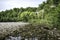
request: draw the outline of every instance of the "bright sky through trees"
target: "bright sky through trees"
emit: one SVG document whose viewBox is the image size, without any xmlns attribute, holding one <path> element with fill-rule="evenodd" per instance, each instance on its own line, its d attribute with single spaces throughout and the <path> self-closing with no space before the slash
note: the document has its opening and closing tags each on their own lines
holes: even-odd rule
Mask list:
<svg viewBox="0 0 60 40">
<path fill-rule="evenodd" d="M 39 7 L 37 6 L 43 2 L 43 1 L 47 1 L 45 0 L 0 0 L 0 11 L 8 9 L 11 9 L 17 7 L 15 8 L 25 7 L 23 8 L 30 7 Z"/>
</svg>

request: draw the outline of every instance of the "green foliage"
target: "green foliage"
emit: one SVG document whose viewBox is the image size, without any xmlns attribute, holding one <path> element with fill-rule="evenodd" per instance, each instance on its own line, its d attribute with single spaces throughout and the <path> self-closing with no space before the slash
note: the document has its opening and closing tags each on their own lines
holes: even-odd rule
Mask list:
<svg viewBox="0 0 60 40">
<path fill-rule="evenodd" d="M 60 24 L 60 2 L 59 4 L 60 0 L 46 0 L 48 1 L 41 3 L 43 4 L 38 5 L 40 6 L 36 8 L 37 7 L 33 7 L 21 8 L 13 8 L 13 9 L 0 12 L 0 22 L 10 22 L 14 21 L 15 22 L 20 21 L 29 22 L 35 24 L 33 23 L 38 24 L 46 24 L 50 27 L 54 27 L 59 28 Z"/>
<path fill-rule="evenodd" d="M 0 12 L 0 22 L 10 22 L 15 21 L 13 22 L 20 21 L 28 21 L 29 17 L 28 19 L 30 12 L 35 12 L 37 8 L 27 7 L 29 8 L 19 8 L 21 9 L 17 8 L 13 8 L 13 9 Z M 23 14 L 23 18 L 22 16 Z M 26 11 L 28 12 L 25 12 Z"/>
</svg>

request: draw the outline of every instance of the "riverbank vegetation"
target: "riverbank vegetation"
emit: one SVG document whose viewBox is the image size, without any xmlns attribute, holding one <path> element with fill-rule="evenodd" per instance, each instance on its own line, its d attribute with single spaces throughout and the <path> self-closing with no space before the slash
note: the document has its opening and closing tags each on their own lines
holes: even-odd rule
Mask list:
<svg viewBox="0 0 60 40">
<path fill-rule="evenodd" d="M 40 24 L 46 24 L 51 27 L 55 27 L 59 29 L 60 29 L 60 2 L 59 4 L 60 1 L 58 0 L 47 0 L 47 1 L 42 3 L 42 4 L 39 5 L 39 7 L 34 7 L 20 8 L 14 8 L 9 10 L 3 11 L 0 12 L 0 22 L 19 22 L 20 21 L 33 23 Z"/>
</svg>

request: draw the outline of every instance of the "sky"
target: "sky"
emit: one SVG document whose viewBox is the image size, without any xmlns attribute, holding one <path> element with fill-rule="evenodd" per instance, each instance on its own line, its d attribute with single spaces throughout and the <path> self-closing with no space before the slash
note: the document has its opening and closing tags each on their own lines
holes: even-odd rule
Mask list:
<svg viewBox="0 0 60 40">
<path fill-rule="evenodd" d="M 43 1 L 47 1 L 45 0 L 0 0 L 0 11 L 1 11 L 7 10 L 15 8 L 19 8 L 24 7 L 22 8 L 31 7 L 39 7 L 37 6 L 43 2 Z"/>
</svg>

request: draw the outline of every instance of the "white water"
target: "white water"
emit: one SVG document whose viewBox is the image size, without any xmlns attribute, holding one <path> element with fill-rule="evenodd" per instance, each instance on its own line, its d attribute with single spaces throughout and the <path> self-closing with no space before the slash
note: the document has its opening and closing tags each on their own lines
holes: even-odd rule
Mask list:
<svg viewBox="0 0 60 40">
<path fill-rule="evenodd" d="M 4 39 L 6 40 L 21 40 L 21 36 L 16 37 L 9 36 L 9 38 Z"/>
<path fill-rule="evenodd" d="M 7 40 L 21 40 L 23 38 L 21 36 L 15 37 L 9 36 L 9 38 L 4 39 Z M 23 40 L 39 40 L 36 38 L 26 38 Z"/>
</svg>

